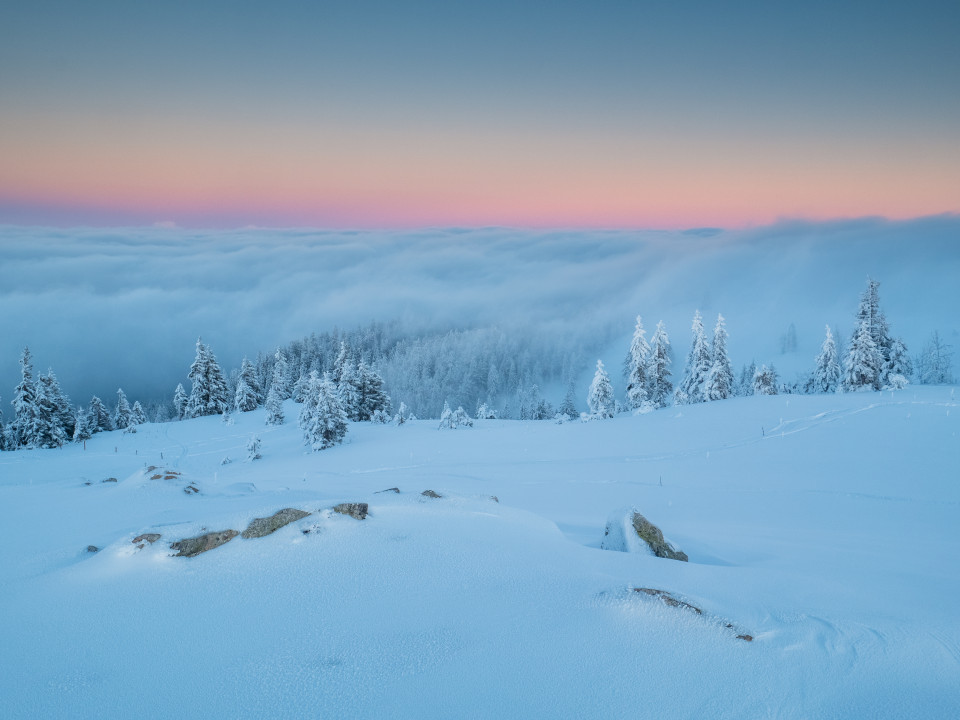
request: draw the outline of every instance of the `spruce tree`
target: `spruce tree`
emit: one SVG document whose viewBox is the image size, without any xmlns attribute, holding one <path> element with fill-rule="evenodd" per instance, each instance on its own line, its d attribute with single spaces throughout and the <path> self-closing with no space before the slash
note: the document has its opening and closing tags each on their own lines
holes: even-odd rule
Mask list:
<svg viewBox="0 0 960 720">
<path fill-rule="evenodd" d="M 188 375 L 191 382 L 191 390 L 186 409 L 186 417 L 192 418 L 211 415 L 219 415 L 227 412 L 229 405 L 228 401 L 229 393 L 228 387 L 222 371 L 211 349 L 198 338 L 196 346 L 196 356 Z"/>
<path fill-rule="evenodd" d="M 306 442 L 315 451 L 326 449 L 342 442 L 347 430 L 347 416 L 337 397 L 336 387 L 328 375 L 324 375 L 323 379 L 311 385 L 316 388 L 316 393 L 304 432 Z M 309 402 L 304 402 L 305 408 Z"/>
<path fill-rule="evenodd" d="M 60 448 L 66 443 L 68 438 L 63 428 L 59 415 L 59 411 L 49 375 L 43 375 L 38 379 L 35 389 L 35 411 L 32 424 L 28 433 L 28 444 L 40 448 Z"/>
<path fill-rule="evenodd" d="M 108 411 L 102 400 L 96 396 L 92 396 L 90 403 L 89 414 L 91 418 L 91 427 L 93 433 L 104 431 L 110 431 L 114 429 L 112 420 Z"/>
<path fill-rule="evenodd" d="M 602 361 L 598 359 L 595 374 L 590 386 L 587 401 L 588 407 L 592 415 L 599 418 L 612 418 L 615 413 L 615 403 L 613 390 L 608 376 L 604 368 Z"/>
<path fill-rule="evenodd" d="M 439 429 L 453 429 L 453 414 L 447 401 L 444 401 L 444 403 L 440 418 Z"/>
<path fill-rule="evenodd" d="M 253 365 L 244 357 L 239 375 L 237 379 L 236 388 L 234 399 L 234 404 L 238 412 L 248 412 L 256 409 L 261 401 L 258 383 Z"/>
<path fill-rule="evenodd" d="M 755 372 L 753 380 L 753 391 L 755 395 L 777 395 L 777 376 L 776 372 L 773 368 L 769 368 L 765 365 L 761 365 Z"/>
<path fill-rule="evenodd" d="M 883 360 L 880 352 L 871 334 L 869 324 L 865 319 L 860 324 L 851 341 L 850 347 L 844 362 L 843 384 L 845 391 L 856 391 L 879 390 Z"/>
<path fill-rule="evenodd" d="M 627 398 L 628 406 L 632 409 L 639 409 L 648 399 L 648 391 L 649 383 L 647 375 L 647 369 L 651 348 L 646 339 L 641 316 L 637 315 L 635 329 L 628 354 L 627 373 Z"/>
<path fill-rule="evenodd" d="M 356 369 L 352 361 L 348 357 L 339 368 L 339 378 L 336 382 L 336 390 L 339 402 L 347 415 L 349 420 L 356 421 L 360 419 L 361 401 L 359 382 Z"/>
<path fill-rule="evenodd" d="M 907 348 L 903 340 L 898 337 L 891 340 L 889 355 L 885 367 L 885 377 L 889 380 L 891 375 L 899 375 L 908 381 L 913 373 L 913 365 L 908 353 Z"/>
<path fill-rule="evenodd" d="M 817 357 L 812 382 L 812 390 L 816 393 L 835 393 L 840 385 L 841 373 L 836 345 L 829 324 L 826 328 L 826 336 L 820 352 Z"/>
<path fill-rule="evenodd" d="M 706 400 L 703 390 L 708 374 L 713 363 L 710 347 L 706 341 L 700 311 L 696 310 L 692 324 L 692 343 L 684 373 L 684 377 L 678 388 L 677 399 L 684 398 L 679 404 L 704 402 Z"/>
<path fill-rule="evenodd" d="M 74 432 L 72 438 L 74 442 L 81 443 L 91 438 L 96 429 L 93 426 L 91 415 L 85 411 L 82 406 L 77 406 L 75 413 Z"/>
<path fill-rule="evenodd" d="M 284 421 L 283 401 L 281 398 L 281 392 L 276 386 L 271 385 L 265 405 L 266 411 L 265 425 L 282 425 Z"/>
<path fill-rule="evenodd" d="M 177 384 L 173 399 L 173 403 L 177 417 L 177 420 L 181 420 L 185 419 L 188 402 L 188 397 L 181 382 Z"/>
<path fill-rule="evenodd" d="M 732 368 L 727 352 L 726 345 L 728 337 L 723 316 L 718 314 L 717 322 L 714 331 L 712 347 L 713 353 L 713 363 L 707 375 L 704 385 L 704 398 L 709 401 L 726 399 L 734 395 L 735 380 Z"/>
<path fill-rule="evenodd" d="M 648 365 L 646 374 L 648 382 L 648 399 L 655 408 L 667 407 L 673 391 L 670 368 L 672 362 L 670 342 L 663 322 L 659 321 L 651 341 L 651 349 L 648 360 Z"/>
<path fill-rule="evenodd" d="M 37 403 L 36 392 L 36 383 L 33 376 L 32 356 L 28 347 L 25 347 L 20 360 L 21 370 L 21 381 L 15 388 L 13 400 L 11 402 L 14 408 L 14 416 L 12 421 L 14 442 L 17 447 L 25 446 L 31 443 L 31 433 L 36 424 Z"/>
<path fill-rule="evenodd" d="M 574 384 L 570 381 L 564 399 L 558 411 L 561 414 L 570 418 L 576 418 L 579 414 L 576 408 L 575 399 L 575 391 Z"/>
<path fill-rule="evenodd" d="M 119 430 L 125 429 L 130 426 L 132 417 L 132 412 L 128 401 L 122 389 L 118 389 L 117 393 L 118 397 L 117 406 L 113 417 L 114 427 Z"/>
<path fill-rule="evenodd" d="M 146 414 L 140 402 L 136 400 L 131 411 L 131 424 L 136 425 L 141 425 L 147 422 Z"/>
<path fill-rule="evenodd" d="M 276 393 L 281 401 L 291 398 L 292 393 L 292 389 L 289 383 L 289 376 L 290 372 L 284 352 L 279 347 L 275 350 L 273 371 L 271 375 L 270 388 L 277 387 Z"/>
<path fill-rule="evenodd" d="M 383 389 L 384 382 L 379 374 L 361 360 L 357 367 L 356 380 L 358 395 L 358 408 L 357 419 L 363 421 L 371 420 L 375 413 L 379 411 L 383 413 L 389 413 L 390 407 L 390 399 Z"/>
</svg>

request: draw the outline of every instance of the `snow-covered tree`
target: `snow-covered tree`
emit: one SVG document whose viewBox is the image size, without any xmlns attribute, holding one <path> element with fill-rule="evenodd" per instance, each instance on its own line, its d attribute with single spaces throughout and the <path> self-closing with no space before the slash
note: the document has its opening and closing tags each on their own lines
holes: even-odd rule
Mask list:
<svg viewBox="0 0 960 720">
<path fill-rule="evenodd" d="M 697 403 L 706 401 L 703 390 L 707 377 L 713 364 L 711 350 L 707 342 L 704 331 L 700 311 L 696 310 L 692 324 L 692 344 L 685 368 L 683 379 L 678 387 L 677 398 L 684 398 L 685 403 Z"/>
<path fill-rule="evenodd" d="M 883 360 L 880 352 L 871 334 L 869 322 L 861 321 L 858 330 L 851 340 L 850 347 L 844 362 L 843 385 L 845 391 L 852 391 L 879 390 Z"/>
<path fill-rule="evenodd" d="M 113 418 L 114 427 L 119 430 L 125 429 L 131 424 L 132 412 L 126 396 L 121 387 L 118 389 L 117 393 L 118 397 L 117 406 Z"/>
<path fill-rule="evenodd" d="M 198 338 L 196 346 L 196 356 L 188 375 L 191 382 L 191 390 L 186 409 L 185 417 L 192 418 L 210 415 L 222 414 L 228 410 L 229 406 L 228 398 L 229 392 L 222 370 L 210 348 Z"/>
<path fill-rule="evenodd" d="M 139 400 L 134 402 L 134 404 L 131 410 L 131 424 L 136 425 L 141 425 L 147 422 L 146 414 Z"/>
<path fill-rule="evenodd" d="M 253 433 L 250 437 L 247 444 L 247 460 L 251 461 L 263 458 L 260 451 L 261 445 L 261 440 L 259 436 Z"/>
<path fill-rule="evenodd" d="M 256 409 L 262 401 L 260 390 L 254 366 L 250 362 L 247 357 L 244 357 L 236 383 L 236 388 L 234 396 L 234 405 L 238 412 L 248 412 Z"/>
<path fill-rule="evenodd" d="M 638 409 L 648 400 L 650 383 L 647 376 L 647 367 L 651 351 L 651 347 L 647 342 L 641 316 L 638 315 L 627 359 L 627 400 L 629 408 Z"/>
<path fill-rule="evenodd" d="M 663 322 L 659 321 L 651 341 L 651 349 L 649 354 L 646 374 L 648 382 L 648 400 L 654 407 L 661 408 L 667 406 L 673 391 L 670 368 L 672 363 L 670 342 Z"/>
<path fill-rule="evenodd" d="M 591 414 L 600 418 L 612 418 L 615 413 L 615 399 L 611 383 L 601 360 L 598 359 L 596 371 L 588 392 L 587 404 Z"/>
<path fill-rule="evenodd" d="M 879 389 L 885 382 L 886 364 L 889 358 L 891 343 L 888 324 L 879 302 L 879 282 L 868 278 L 868 286 L 862 295 L 857 314 L 857 327 L 859 332 L 860 326 L 866 325 L 880 359 L 877 368 L 877 374 L 874 384 L 875 389 Z"/>
<path fill-rule="evenodd" d="M 907 380 L 913 375 L 913 365 L 904 342 L 900 337 L 891 339 L 889 353 L 885 367 L 885 375 L 889 381 L 891 375 L 898 375 Z"/>
<path fill-rule="evenodd" d="M 12 403 L 14 410 L 14 414 L 12 422 L 14 440 L 17 447 L 24 446 L 32 443 L 31 433 L 36 424 L 37 403 L 36 392 L 36 382 L 33 376 L 32 356 L 28 347 L 25 347 L 20 359 L 21 373 L 21 380 L 15 388 Z"/>
<path fill-rule="evenodd" d="M 448 403 L 445 400 L 440 419 L 439 429 L 452 429 L 453 415 Z"/>
<path fill-rule="evenodd" d="M 817 357 L 811 385 L 812 393 L 831 393 L 836 392 L 840 385 L 841 373 L 837 349 L 829 324 L 826 328 L 826 335 L 820 352 Z"/>
<path fill-rule="evenodd" d="M 778 382 L 777 374 L 774 368 L 769 368 L 765 365 L 761 365 L 755 372 L 753 380 L 753 391 L 755 395 L 776 395 Z"/>
<path fill-rule="evenodd" d="M 93 396 L 90 401 L 89 412 L 91 419 L 91 426 L 94 433 L 104 431 L 110 431 L 114 429 L 113 422 L 105 405 L 99 397 Z"/>
<path fill-rule="evenodd" d="M 579 413 L 576 407 L 574 383 L 570 382 L 568 386 L 564 399 L 558 411 L 561 414 L 571 419 L 579 416 Z"/>
<path fill-rule="evenodd" d="M 310 374 L 301 371 L 292 389 L 292 397 L 296 403 L 304 403 L 309 393 L 310 383 Z"/>
<path fill-rule="evenodd" d="M 178 384 L 174 392 L 173 403 L 177 416 L 177 420 L 181 420 L 185 419 L 188 402 L 188 397 L 181 382 Z"/>
<path fill-rule="evenodd" d="M 348 357 L 338 371 L 340 378 L 336 385 L 336 391 L 338 395 L 338 399 L 349 420 L 355 421 L 359 420 L 361 399 L 356 367 Z"/>
<path fill-rule="evenodd" d="M 939 335 L 939 331 L 934 331 L 916 360 L 918 381 L 923 384 L 950 384 L 954 382 L 953 369 L 953 355 L 952 346 L 944 342 Z"/>
<path fill-rule="evenodd" d="M 92 420 L 92 416 L 84 410 L 82 406 L 77 406 L 75 411 L 74 432 L 72 438 L 74 442 L 81 443 L 91 438 L 95 430 Z"/>
<path fill-rule="evenodd" d="M 735 380 L 732 368 L 727 352 L 726 344 L 728 336 L 723 316 L 718 314 L 717 322 L 714 331 L 712 347 L 713 363 L 707 375 L 703 388 L 705 399 L 709 401 L 727 399 L 734 395 Z"/>
<path fill-rule="evenodd" d="M 289 383 L 289 378 L 290 372 L 285 354 L 280 347 L 275 350 L 273 370 L 271 375 L 270 388 L 276 387 L 276 393 L 281 401 L 288 399 L 292 396 L 292 389 Z"/>
<path fill-rule="evenodd" d="M 411 414 L 408 408 L 404 402 L 401 402 L 397 413 L 394 417 L 393 421 L 398 427 L 411 419 Z"/>
<path fill-rule="evenodd" d="M 453 428 L 464 427 L 473 427 L 473 421 L 466 412 L 462 406 L 458 406 L 457 410 L 453 414 L 452 420 Z"/>
<path fill-rule="evenodd" d="M 35 411 L 32 424 L 28 431 L 28 444 L 40 448 L 60 448 L 69 440 L 59 417 L 59 409 L 56 403 L 50 380 L 51 375 L 41 375 L 35 387 Z"/>
<path fill-rule="evenodd" d="M 390 409 L 390 399 L 384 390 L 384 382 L 382 377 L 361 359 L 355 374 L 358 400 L 358 410 L 356 419 L 362 421 L 370 420 L 378 410 L 387 415 Z"/>
<path fill-rule="evenodd" d="M 311 380 L 312 397 L 304 401 L 304 409 L 310 408 L 306 416 L 301 411 L 301 428 L 304 433 L 305 441 L 314 451 L 326 449 L 342 442 L 347 430 L 347 416 L 337 397 L 336 387 L 328 375 L 324 375 L 323 379 L 315 382 Z"/>
</svg>

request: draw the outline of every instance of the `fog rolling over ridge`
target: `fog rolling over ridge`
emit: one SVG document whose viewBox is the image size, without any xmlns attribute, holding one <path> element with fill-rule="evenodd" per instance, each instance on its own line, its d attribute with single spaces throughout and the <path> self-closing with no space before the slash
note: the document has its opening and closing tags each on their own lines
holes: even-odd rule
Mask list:
<svg viewBox="0 0 960 720">
<path fill-rule="evenodd" d="M 170 397 L 177 382 L 185 382 L 198 335 L 211 345 L 225 369 L 238 366 L 241 359 L 314 332 L 396 320 L 400 332 L 412 336 L 455 329 L 496 327 L 504 333 L 529 336 L 529 352 L 599 355 L 612 367 L 615 383 L 637 313 L 643 316 L 649 333 L 662 318 L 673 342 L 678 375 L 689 346 L 691 316 L 699 308 L 709 330 L 718 312 L 727 318 L 733 364 L 775 362 L 785 380 L 811 366 L 827 322 L 848 339 L 859 297 L 869 276 L 879 280 L 882 305 L 894 335 L 903 336 L 914 355 L 934 329 L 956 347 L 960 330 L 960 216 L 947 215 L 908 221 L 865 219 L 824 223 L 792 222 L 738 231 L 540 231 L 493 228 L 390 232 L 245 229 L 233 231 L 196 231 L 173 228 L 75 229 L 0 227 L 0 396 L 7 416 L 23 345 L 30 345 L 38 372 L 51 366 L 76 404 L 97 393 L 112 403 L 117 386 L 144 401 Z M 781 339 L 793 323 L 797 349 L 782 354 Z M 584 378 L 592 371 L 592 360 L 583 367 Z"/>
</svg>

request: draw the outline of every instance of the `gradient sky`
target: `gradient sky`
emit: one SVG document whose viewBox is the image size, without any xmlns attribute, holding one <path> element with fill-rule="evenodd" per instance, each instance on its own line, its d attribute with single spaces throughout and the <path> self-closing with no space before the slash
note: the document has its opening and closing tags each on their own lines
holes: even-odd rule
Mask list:
<svg viewBox="0 0 960 720">
<path fill-rule="evenodd" d="M 960 210 L 960 6 L 959 2 L 516 2 L 394 1 L 304 2 L 162 2 L 7 2 L 0 16 L 0 224 L 139 225 L 163 222 L 202 227 L 274 226 L 401 227 L 460 225 L 671 227 L 756 225 L 782 217 L 824 218 L 878 215 L 897 219 Z"/>
</svg>

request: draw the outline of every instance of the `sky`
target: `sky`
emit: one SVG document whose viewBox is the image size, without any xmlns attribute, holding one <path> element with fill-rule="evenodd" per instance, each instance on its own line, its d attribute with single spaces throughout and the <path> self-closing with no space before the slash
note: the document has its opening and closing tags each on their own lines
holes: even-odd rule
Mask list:
<svg viewBox="0 0 960 720">
<path fill-rule="evenodd" d="M 93 393 L 112 401 L 121 386 L 132 400 L 170 399 L 178 382 L 186 385 L 198 335 L 209 344 L 226 370 L 239 367 L 242 359 L 314 333 L 396 321 L 405 335 L 494 327 L 513 338 L 536 338 L 530 351 L 562 358 L 571 352 L 585 356 L 578 391 L 584 398 L 597 355 L 607 364 L 618 393 L 623 393 L 619 370 L 639 313 L 649 335 L 662 319 L 674 345 L 676 378 L 689 349 L 692 314 L 700 309 L 708 333 L 720 312 L 726 317 L 729 353 L 736 369 L 750 362 L 775 364 L 786 382 L 811 369 L 828 323 L 841 338 L 849 339 L 868 275 L 880 281 L 880 298 L 894 335 L 904 338 L 913 357 L 936 329 L 953 348 L 960 348 L 960 242 L 960 215 L 947 215 L 910 221 L 871 219 L 828 222 L 786 222 L 760 228 L 728 231 L 528 230 L 497 228 L 392 231 L 244 230 L 186 230 L 175 228 L 58 229 L 0 227 L 0 409 L 9 420 L 22 347 L 30 346 L 36 373 L 51 367 L 74 402 L 87 403 Z M 797 352 L 784 355 L 779 341 L 793 323 L 797 337 Z M 566 388 L 543 388 L 551 402 L 559 403 Z"/>
<path fill-rule="evenodd" d="M 119 227 L 166 223 L 188 228 L 291 227 L 405 229 L 438 226 L 552 228 L 760 227 L 786 217 L 813 220 L 875 216 L 900 219 L 960 211 L 960 3 L 945 2 L 504 2 L 352 0 L 348 2 L 73 2 L 36 0 L 5 4 L 0 38 L 0 224 Z"/>
</svg>

